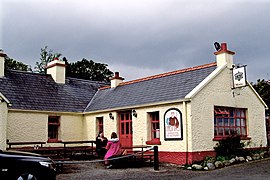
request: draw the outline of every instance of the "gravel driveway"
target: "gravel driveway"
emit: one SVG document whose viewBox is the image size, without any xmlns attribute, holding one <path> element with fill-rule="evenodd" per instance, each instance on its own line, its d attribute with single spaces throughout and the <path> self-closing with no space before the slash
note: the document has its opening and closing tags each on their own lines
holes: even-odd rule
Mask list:
<svg viewBox="0 0 270 180">
<path fill-rule="evenodd" d="M 63 172 L 57 175 L 57 180 L 61 180 L 76 179 L 80 180 L 89 179 L 141 179 L 145 180 L 148 179 L 191 179 L 195 180 L 208 179 L 231 179 L 229 180 L 238 179 L 250 179 L 262 180 L 266 179 L 270 179 L 270 158 L 266 159 L 248 162 L 210 171 L 197 171 L 185 170 L 180 166 L 173 165 L 167 164 L 160 164 L 160 170 L 156 171 L 151 167 L 130 168 L 112 169 L 106 169 L 103 164 L 99 163 L 90 163 L 72 164 L 64 165 L 64 169 Z"/>
</svg>

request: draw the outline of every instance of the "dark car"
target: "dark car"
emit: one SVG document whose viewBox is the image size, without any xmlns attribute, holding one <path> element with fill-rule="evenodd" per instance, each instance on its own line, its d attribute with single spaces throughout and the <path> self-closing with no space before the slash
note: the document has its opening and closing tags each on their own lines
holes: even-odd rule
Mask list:
<svg viewBox="0 0 270 180">
<path fill-rule="evenodd" d="M 54 162 L 49 158 L 43 157 L 41 155 L 37 154 L 24 152 L 14 151 L 4 151 L 0 150 L 0 179 L 10 179 L 27 180 L 44 179 L 48 180 L 52 179 L 56 179 L 56 166 Z"/>
</svg>

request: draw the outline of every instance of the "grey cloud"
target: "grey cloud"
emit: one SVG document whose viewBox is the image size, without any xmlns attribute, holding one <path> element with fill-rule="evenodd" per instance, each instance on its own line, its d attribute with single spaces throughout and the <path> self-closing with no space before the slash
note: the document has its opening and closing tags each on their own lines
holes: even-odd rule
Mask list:
<svg viewBox="0 0 270 180">
<path fill-rule="evenodd" d="M 236 51 L 235 59 L 237 63 L 247 64 L 252 82 L 259 78 L 267 78 L 268 69 L 269 45 L 268 46 L 270 25 L 266 22 L 270 14 L 270 5 L 262 0 L 255 3 L 251 1 L 230 1 L 225 3 L 209 0 L 202 3 L 198 1 L 177 1 L 171 0 L 165 1 L 161 0 L 149 1 L 123 1 L 117 0 L 113 2 L 104 0 L 96 1 L 66 1 L 62 0 L 54 1 L 24 1 L 14 0 L 10 2 L 5 0 L 2 5 L 3 9 L 2 30 L 2 48 L 12 57 L 28 64 L 34 64 L 39 58 L 40 48 L 47 45 L 56 52 L 60 52 L 70 60 L 75 61 L 85 58 L 105 63 L 114 66 L 124 65 L 132 69 L 145 70 L 146 74 L 153 75 L 149 69 L 153 69 L 152 73 L 163 70 L 164 72 L 207 63 L 215 61 L 213 42 L 217 41 L 228 43 L 229 50 Z M 119 70 L 127 74 L 122 74 L 131 79 L 137 78 L 135 73 L 131 78 L 125 70 Z"/>
</svg>

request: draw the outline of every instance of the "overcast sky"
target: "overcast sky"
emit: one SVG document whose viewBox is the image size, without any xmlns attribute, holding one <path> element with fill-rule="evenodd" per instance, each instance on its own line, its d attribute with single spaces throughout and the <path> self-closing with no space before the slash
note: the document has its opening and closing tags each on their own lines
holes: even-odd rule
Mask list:
<svg viewBox="0 0 270 180">
<path fill-rule="evenodd" d="M 41 48 L 47 47 L 55 52 L 59 52 L 71 62 L 86 59 L 108 64 L 108 68 L 113 71 L 119 71 L 121 76 L 128 80 L 204 64 L 215 61 L 215 50 L 213 45 L 215 41 L 228 43 L 228 50 L 235 51 L 234 63 L 247 65 L 248 80 L 254 82 L 258 79 L 270 79 L 270 65 L 269 61 L 270 53 L 270 1 L 264 0 L 226 0 L 221 1 L 213 0 L 92 0 L 0 0 L 0 47 L 9 57 L 30 65 L 34 68 L 35 62 L 39 61 Z"/>
</svg>

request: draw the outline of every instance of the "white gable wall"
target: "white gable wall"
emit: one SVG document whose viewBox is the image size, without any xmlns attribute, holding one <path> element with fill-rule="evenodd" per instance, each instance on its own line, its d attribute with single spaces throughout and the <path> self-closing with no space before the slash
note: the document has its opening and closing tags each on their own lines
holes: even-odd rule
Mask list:
<svg viewBox="0 0 270 180">
<path fill-rule="evenodd" d="M 215 77 L 197 94 L 192 98 L 191 103 L 191 126 L 192 146 L 192 151 L 198 151 L 213 150 L 213 147 L 216 145 L 217 141 L 213 141 L 214 135 L 214 106 L 221 106 L 243 108 L 247 108 L 247 129 L 248 137 L 251 137 L 251 146 L 253 147 L 266 146 L 266 138 L 265 115 L 265 109 L 264 105 L 255 94 L 249 86 L 244 87 L 240 89 L 232 90 L 232 72 L 226 67 L 219 75 Z M 234 91 L 235 95 L 232 95 Z"/>
<path fill-rule="evenodd" d="M 7 131 L 6 132 L 7 126 L 7 111 L 8 113 L 7 107 L 7 103 L 5 101 L 0 101 L 0 150 L 5 150 L 6 148 L 6 133 Z M 1 100 L 1 96 L 0 99 Z"/>
</svg>

